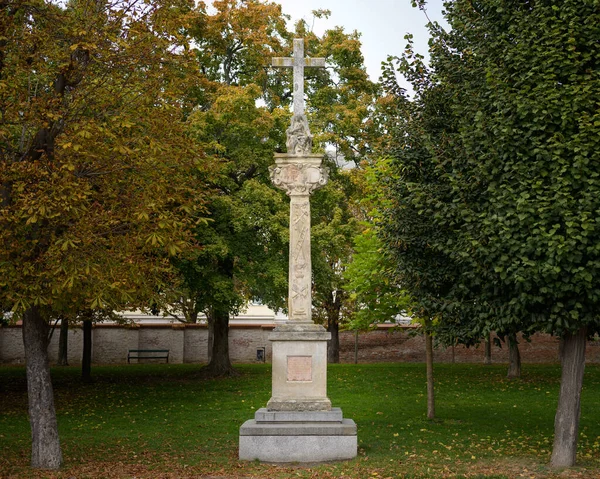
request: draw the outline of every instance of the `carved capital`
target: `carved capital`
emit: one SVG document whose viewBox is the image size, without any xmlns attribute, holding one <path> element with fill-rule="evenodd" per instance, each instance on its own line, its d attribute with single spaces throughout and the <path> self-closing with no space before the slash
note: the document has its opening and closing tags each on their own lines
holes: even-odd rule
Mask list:
<svg viewBox="0 0 600 479">
<path fill-rule="evenodd" d="M 270 167 L 270 172 L 271 180 L 274 185 L 284 190 L 289 196 L 296 195 L 308 195 L 314 191 L 327 183 L 329 172 L 327 168 L 322 166 L 307 162 L 305 163 L 299 162 L 295 163 L 280 164 Z"/>
</svg>

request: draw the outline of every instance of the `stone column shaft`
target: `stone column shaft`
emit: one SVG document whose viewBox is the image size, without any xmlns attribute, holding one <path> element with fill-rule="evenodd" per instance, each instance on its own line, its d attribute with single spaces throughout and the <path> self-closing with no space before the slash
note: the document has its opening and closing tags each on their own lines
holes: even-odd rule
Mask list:
<svg viewBox="0 0 600 479">
<path fill-rule="evenodd" d="M 305 323 L 312 324 L 312 316 L 311 312 L 312 302 L 311 298 L 312 276 L 311 266 L 310 207 L 309 197 L 312 191 L 326 184 L 328 177 L 328 170 L 321 166 L 322 155 L 308 155 L 276 154 L 276 166 L 271 169 L 271 177 L 274 184 L 285 191 L 290 198 L 290 231 L 289 264 L 288 309 L 289 321 L 296 324 Z"/>
<path fill-rule="evenodd" d="M 290 203 L 290 235 L 289 258 L 289 277 L 288 298 L 289 320 L 300 322 L 312 322 L 311 315 L 311 273 L 310 208 L 309 195 L 292 195 Z"/>
</svg>

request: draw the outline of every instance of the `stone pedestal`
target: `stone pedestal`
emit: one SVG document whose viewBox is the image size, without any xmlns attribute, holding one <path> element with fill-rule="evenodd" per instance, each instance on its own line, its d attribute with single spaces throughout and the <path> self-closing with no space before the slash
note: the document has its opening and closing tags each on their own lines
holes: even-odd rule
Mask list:
<svg viewBox="0 0 600 479">
<path fill-rule="evenodd" d="M 267 405 L 267 409 L 271 411 L 326 411 L 331 409 L 331 403 L 327 396 L 327 342 L 331 336 L 321 325 L 296 325 L 288 323 L 276 328 L 268 338 L 272 343 L 272 396 Z"/>
<path fill-rule="evenodd" d="M 240 428 L 239 456 L 241 460 L 258 460 L 268 462 L 319 462 L 351 459 L 357 456 L 357 427 L 352 419 L 344 419 L 340 408 L 332 408 L 327 393 L 327 341 L 331 336 L 322 326 L 313 324 L 288 324 L 277 327 L 271 334 L 273 363 L 272 374 L 272 396 L 266 407 L 257 411 L 254 419 L 246 421 Z"/>
</svg>

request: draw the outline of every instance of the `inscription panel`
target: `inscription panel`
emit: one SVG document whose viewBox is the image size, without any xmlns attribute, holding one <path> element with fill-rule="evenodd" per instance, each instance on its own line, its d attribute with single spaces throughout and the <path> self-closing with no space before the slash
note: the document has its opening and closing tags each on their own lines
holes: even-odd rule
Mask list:
<svg viewBox="0 0 600 479">
<path fill-rule="evenodd" d="M 312 356 L 287 356 L 287 382 L 308 382 L 312 381 Z"/>
</svg>

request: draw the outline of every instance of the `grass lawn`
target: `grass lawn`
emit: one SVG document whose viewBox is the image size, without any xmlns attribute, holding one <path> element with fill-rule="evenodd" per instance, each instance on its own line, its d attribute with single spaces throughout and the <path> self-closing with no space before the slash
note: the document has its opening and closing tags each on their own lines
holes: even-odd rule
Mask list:
<svg viewBox="0 0 600 479">
<path fill-rule="evenodd" d="M 238 427 L 269 400 L 271 383 L 269 365 L 239 365 L 240 378 L 209 380 L 195 378 L 198 365 L 132 365 L 93 368 L 93 384 L 80 384 L 78 368 L 54 368 L 53 372 L 58 420 L 65 462 L 64 468 L 56 473 L 29 470 L 30 434 L 27 416 L 25 372 L 23 367 L 0 367 L 0 478 L 174 478 L 178 477 L 281 478 L 474 478 L 479 479 L 534 478 L 600 478 L 600 366 L 591 365 L 586 368 L 577 467 L 564 472 L 548 469 L 553 437 L 553 423 L 558 394 L 560 371 L 557 365 L 524 365 L 522 380 L 510 381 L 505 378 L 506 366 L 444 364 L 435 366 L 437 421 L 426 420 L 425 368 L 423 364 L 330 365 L 328 392 L 334 406 L 342 407 L 345 416 L 358 423 L 359 456 L 354 460 L 341 463 L 305 466 L 293 465 L 278 466 L 237 461 Z"/>
</svg>

